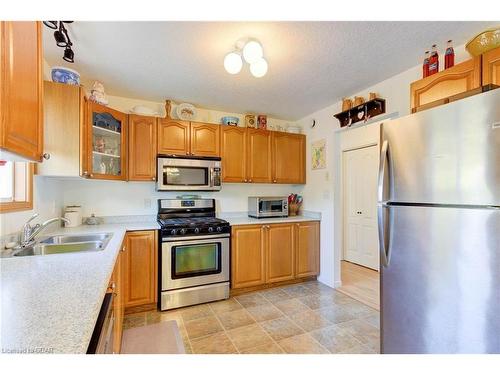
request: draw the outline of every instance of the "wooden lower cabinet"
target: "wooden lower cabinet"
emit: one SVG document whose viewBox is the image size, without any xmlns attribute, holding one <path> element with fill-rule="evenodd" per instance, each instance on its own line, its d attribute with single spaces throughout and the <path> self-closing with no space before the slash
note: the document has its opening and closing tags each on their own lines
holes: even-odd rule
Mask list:
<svg viewBox="0 0 500 375">
<path fill-rule="evenodd" d="M 124 307 L 131 307 L 155 303 L 157 300 L 157 266 L 157 231 L 136 231 L 132 232 L 127 232 L 124 243 L 123 260 Z"/>
<path fill-rule="evenodd" d="M 278 282 L 285 282 L 300 278 L 315 276 L 319 274 L 319 221 L 308 221 L 297 223 L 284 223 L 264 225 L 240 225 L 232 227 L 231 266 L 232 289 L 255 287 Z"/>
<path fill-rule="evenodd" d="M 111 278 L 108 291 L 114 293 L 113 306 L 114 321 L 113 330 L 113 353 L 120 353 L 122 340 L 124 310 L 123 265 L 122 252 L 119 252 Z"/>
<path fill-rule="evenodd" d="M 295 277 L 305 277 L 317 275 L 319 274 L 319 265 L 320 231 L 319 222 L 303 222 L 295 224 L 295 256 L 296 260 L 295 267 Z"/>
<path fill-rule="evenodd" d="M 264 284 L 266 282 L 265 271 L 265 260 L 264 227 L 260 225 L 246 225 L 242 226 L 232 226 L 231 272 L 232 288 L 239 288 L 250 287 Z"/>
<path fill-rule="evenodd" d="M 294 279 L 295 258 L 294 245 L 294 228 L 293 224 L 286 223 L 284 224 L 275 224 L 266 226 L 267 236 L 267 263 L 266 282 L 269 283 L 290 280 Z"/>
</svg>

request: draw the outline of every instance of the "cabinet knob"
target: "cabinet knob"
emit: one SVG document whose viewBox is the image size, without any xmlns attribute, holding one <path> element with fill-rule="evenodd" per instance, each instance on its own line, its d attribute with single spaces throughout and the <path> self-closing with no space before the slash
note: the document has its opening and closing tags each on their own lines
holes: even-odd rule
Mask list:
<svg viewBox="0 0 500 375">
<path fill-rule="evenodd" d="M 125 252 L 125 246 L 123 246 L 121 250 L 121 252 Z"/>
<path fill-rule="evenodd" d="M 47 160 L 49 160 L 51 156 L 49 153 L 45 153 L 41 155 L 43 156 L 42 157 Z"/>
<path fill-rule="evenodd" d="M 152 177 L 152 181 L 156 181 L 156 177 Z"/>
<path fill-rule="evenodd" d="M 116 287 L 116 283 L 114 282 L 112 282 L 110 286 L 110 288 L 113 292 L 114 291 Z"/>
<path fill-rule="evenodd" d="M 247 183 L 249 181 L 246 179 L 244 179 L 244 182 Z"/>
<path fill-rule="evenodd" d="M 273 183 L 277 183 L 277 180 L 275 179 L 274 178 Z"/>
<path fill-rule="evenodd" d="M 248 182 L 251 183 L 252 183 L 252 179 L 249 179 Z"/>
</svg>

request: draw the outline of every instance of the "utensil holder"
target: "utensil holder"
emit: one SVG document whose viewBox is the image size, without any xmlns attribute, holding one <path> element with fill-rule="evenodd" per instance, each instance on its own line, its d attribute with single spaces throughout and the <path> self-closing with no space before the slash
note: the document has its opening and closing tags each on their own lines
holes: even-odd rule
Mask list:
<svg viewBox="0 0 500 375">
<path fill-rule="evenodd" d="M 300 208 L 300 204 L 294 203 L 289 203 L 288 207 L 289 211 L 289 216 L 297 216 Z"/>
</svg>

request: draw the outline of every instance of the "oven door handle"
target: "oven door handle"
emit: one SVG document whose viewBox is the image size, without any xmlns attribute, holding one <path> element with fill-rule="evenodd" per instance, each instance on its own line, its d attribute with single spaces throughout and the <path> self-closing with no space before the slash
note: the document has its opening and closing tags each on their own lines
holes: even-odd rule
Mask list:
<svg viewBox="0 0 500 375">
<path fill-rule="evenodd" d="M 214 240 L 221 239 L 229 238 L 231 234 L 227 233 L 223 233 L 225 234 L 204 235 L 206 236 L 200 235 L 180 237 L 162 237 L 162 241 L 163 243 L 182 242 L 190 241 L 207 240 L 213 240 L 209 241 L 202 241 L 205 242 L 214 242 L 212 241 Z"/>
</svg>

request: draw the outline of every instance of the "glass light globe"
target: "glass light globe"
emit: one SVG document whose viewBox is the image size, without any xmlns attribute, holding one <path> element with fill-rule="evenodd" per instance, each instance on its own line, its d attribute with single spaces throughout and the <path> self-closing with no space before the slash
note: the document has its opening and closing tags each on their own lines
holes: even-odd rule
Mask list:
<svg viewBox="0 0 500 375">
<path fill-rule="evenodd" d="M 251 64 L 259 60 L 263 57 L 263 49 L 260 43 L 256 41 L 250 41 L 244 46 L 243 51 L 243 56 L 246 62 L 250 63 Z"/>
<path fill-rule="evenodd" d="M 224 61 L 224 67 L 226 71 L 230 74 L 236 74 L 240 72 L 242 68 L 243 63 L 241 57 L 238 53 L 232 52 L 230 52 L 225 56 Z"/>
<path fill-rule="evenodd" d="M 250 65 L 250 71 L 253 76 L 257 78 L 263 77 L 267 72 L 268 68 L 268 65 L 265 59 L 262 58 L 251 64 Z"/>
</svg>

